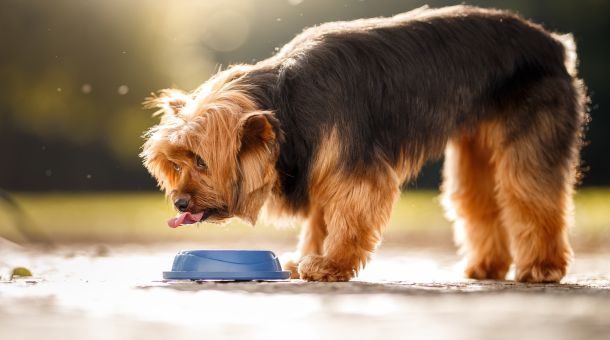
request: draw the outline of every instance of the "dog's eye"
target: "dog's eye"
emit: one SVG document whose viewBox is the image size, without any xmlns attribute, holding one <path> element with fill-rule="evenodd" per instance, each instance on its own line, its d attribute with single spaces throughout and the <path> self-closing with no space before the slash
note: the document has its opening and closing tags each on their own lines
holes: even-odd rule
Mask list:
<svg viewBox="0 0 610 340">
<path fill-rule="evenodd" d="M 172 162 L 172 165 L 175 170 L 175 171 L 179 172 L 181 171 L 181 167 L 177 164 Z"/>
<path fill-rule="evenodd" d="M 205 169 L 207 167 L 205 163 L 200 156 L 196 156 L 196 163 L 197 167 L 201 169 Z"/>
</svg>

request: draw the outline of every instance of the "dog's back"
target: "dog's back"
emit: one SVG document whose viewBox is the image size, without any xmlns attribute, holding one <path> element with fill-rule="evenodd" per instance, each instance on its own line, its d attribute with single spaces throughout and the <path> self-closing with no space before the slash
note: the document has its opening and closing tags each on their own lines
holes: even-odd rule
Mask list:
<svg viewBox="0 0 610 340">
<path fill-rule="evenodd" d="M 324 24 L 305 30 L 266 63 L 276 65 L 278 75 L 274 109 L 285 130 L 289 132 L 286 143 L 300 157 L 294 158 L 288 149 L 282 162 L 288 172 L 298 171 L 304 187 L 309 177 L 306 164 L 312 161 L 320 142 L 331 128 L 335 127 L 342 145 L 341 158 L 344 166 L 353 172 L 383 160 L 394 166 L 401 162 L 411 162 L 408 177 L 416 174 L 423 161 L 440 156 L 450 137 L 466 130 L 473 133 L 482 122 L 502 120 L 513 129 L 504 133 L 514 138 L 530 125 L 532 115 L 549 114 L 566 124 L 577 126 L 582 119 L 584 94 L 566 68 L 574 69 L 573 49 L 567 51 L 558 36 L 509 12 L 465 6 L 456 6 L 438 9 L 423 8 L 389 18 L 376 18 Z M 547 107 L 554 99 L 566 101 L 564 111 Z M 521 100 L 527 93 L 527 102 Z M 291 177 L 290 182 L 299 181 Z"/>
</svg>

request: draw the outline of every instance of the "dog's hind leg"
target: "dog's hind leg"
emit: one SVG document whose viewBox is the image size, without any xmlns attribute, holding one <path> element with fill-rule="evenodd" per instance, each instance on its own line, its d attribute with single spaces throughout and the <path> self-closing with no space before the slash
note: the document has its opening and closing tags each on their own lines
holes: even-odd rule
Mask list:
<svg viewBox="0 0 610 340">
<path fill-rule="evenodd" d="M 540 158 L 544 156 L 544 151 L 524 145 L 515 145 L 508 148 L 503 154 L 498 163 L 499 202 L 502 207 L 502 218 L 509 231 L 512 243 L 516 266 L 516 280 L 531 282 L 557 282 L 565 275 L 572 251 L 568 243 L 567 230 L 571 216 L 572 199 L 571 176 L 566 164 L 551 167 L 541 164 Z"/>
<path fill-rule="evenodd" d="M 301 279 L 312 281 L 347 281 L 354 277 L 365 264 L 371 254 L 380 242 L 382 230 L 388 222 L 393 205 L 399 195 L 399 182 L 392 170 L 388 169 L 388 176 L 383 175 L 384 171 L 373 171 L 368 175 L 359 176 L 351 175 L 344 176 L 339 173 L 335 175 L 324 185 L 325 190 L 319 192 L 317 198 L 323 208 L 323 217 L 327 227 L 327 233 L 321 255 L 311 255 L 303 257 L 300 262 L 298 269 Z"/>
<path fill-rule="evenodd" d="M 557 156 L 553 154 L 558 150 L 547 150 L 537 141 L 526 138 L 512 142 L 502 153 L 498 162 L 497 180 L 499 189 L 498 196 L 502 209 L 501 214 L 504 223 L 507 227 L 511 238 L 516 266 L 516 280 L 530 282 L 558 282 L 566 273 L 571 256 L 571 250 L 568 242 L 567 229 L 571 219 L 572 209 L 573 174 L 571 161 L 568 155 Z"/>
<path fill-rule="evenodd" d="M 578 88 L 567 86 L 565 81 L 560 79 L 548 79 L 535 94 L 523 107 L 519 114 L 509 117 L 509 121 L 497 127 L 502 141 L 496 150 L 497 168 L 496 178 L 502 219 L 510 235 L 516 268 L 515 280 L 527 282 L 558 282 L 566 273 L 572 252 L 568 240 L 568 229 L 572 219 L 572 202 L 573 188 L 576 181 L 580 143 L 581 126 L 585 123 L 584 98 Z M 517 118 L 521 124 L 516 123 Z"/>
<path fill-rule="evenodd" d="M 512 261 L 506 231 L 500 219 L 500 209 L 496 199 L 494 175 L 495 167 L 492 161 L 492 152 L 485 144 L 481 132 L 473 136 L 461 136 L 450 141 L 446 149 L 443 173 L 444 180 L 442 185 L 443 197 L 442 202 L 448 218 L 454 222 L 454 229 L 456 242 L 461 245 L 461 250 L 464 254 L 466 262 L 465 275 L 470 278 L 479 279 L 504 279 Z"/>
</svg>

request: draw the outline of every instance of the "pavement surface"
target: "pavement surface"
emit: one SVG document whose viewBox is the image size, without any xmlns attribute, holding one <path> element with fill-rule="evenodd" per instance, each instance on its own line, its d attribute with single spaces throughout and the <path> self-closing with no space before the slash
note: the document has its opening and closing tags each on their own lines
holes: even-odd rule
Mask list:
<svg viewBox="0 0 610 340">
<path fill-rule="evenodd" d="M 548 339 L 610 339 L 610 253 L 578 254 L 568 276 L 559 284 L 519 284 L 512 281 L 478 281 L 462 279 L 460 260 L 451 250 L 405 250 L 398 247 L 382 247 L 358 279 L 347 283 L 309 283 L 298 280 L 279 282 L 163 282 L 161 272 L 170 268 L 176 250 L 198 248 L 182 244 L 101 246 L 97 245 L 63 246 L 52 249 L 26 248 L 7 243 L 0 246 L 0 339 L 212 339 L 275 338 L 308 339 L 314 338 L 353 339 L 506 339 L 525 338 Z M 11 268 L 23 265 L 33 271 L 34 277 L 9 280 Z M 281 254 L 285 249 L 275 246 L 274 250 Z"/>
</svg>

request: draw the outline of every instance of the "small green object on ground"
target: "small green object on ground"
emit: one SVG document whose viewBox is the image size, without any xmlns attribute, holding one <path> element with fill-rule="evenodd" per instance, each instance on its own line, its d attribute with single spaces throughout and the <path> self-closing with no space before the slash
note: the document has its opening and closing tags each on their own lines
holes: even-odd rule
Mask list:
<svg viewBox="0 0 610 340">
<path fill-rule="evenodd" d="M 28 269 L 24 267 L 17 267 L 12 270 L 11 279 L 11 280 L 16 277 L 31 277 L 32 275 L 31 271 Z"/>
</svg>

